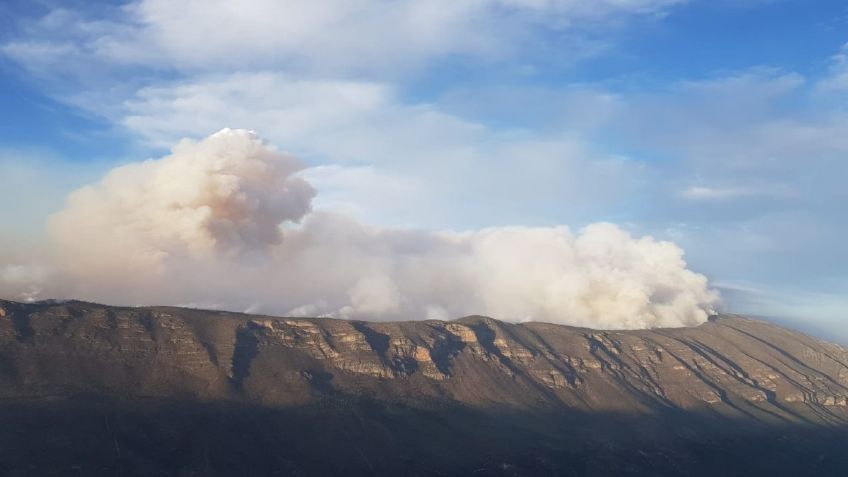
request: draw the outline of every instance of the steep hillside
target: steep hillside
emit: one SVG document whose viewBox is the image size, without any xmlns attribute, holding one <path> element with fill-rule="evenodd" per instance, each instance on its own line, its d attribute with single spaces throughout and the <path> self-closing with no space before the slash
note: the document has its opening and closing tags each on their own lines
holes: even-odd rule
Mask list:
<svg viewBox="0 0 848 477">
<path fill-rule="evenodd" d="M 734 316 L 718 316 L 696 328 L 626 331 L 600 331 L 540 323 L 507 324 L 487 317 L 468 317 L 453 321 L 373 323 L 326 319 L 280 318 L 174 308 L 119 308 L 79 302 L 28 304 L 0 301 L 0 419 L 0 475 L 234 475 L 300 475 L 387 474 L 448 475 L 627 475 L 748 475 L 792 469 L 801 464 L 824 475 L 848 475 L 848 458 L 842 456 L 848 412 L 848 350 L 765 322 Z"/>
</svg>

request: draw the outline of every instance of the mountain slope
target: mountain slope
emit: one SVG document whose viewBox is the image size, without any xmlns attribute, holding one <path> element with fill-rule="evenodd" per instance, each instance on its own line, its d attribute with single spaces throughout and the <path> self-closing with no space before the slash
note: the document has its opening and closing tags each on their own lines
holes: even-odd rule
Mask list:
<svg viewBox="0 0 848 477">
<path fill-rule="evenodd" d="M 718 452 L 748 474 L 798 464 L 798 458 L 813 457 L 821 473 L 848 469 L 844 457 L 826 451 L 844 445 L 843 427 L 848 419 L 848 350 L 774 325 L 738 316 L 719 316 L 696 328 L 628 331 L 600 331 L 540 323 L 508 324 L 484 317 L 468 317 L 453 321 L 375 323 L 325 319 L 291 319 L 163 307 L 121 308 L 78 302 L 27 304 L 0 301 L 0 411 L 13 423 L 0 432 L 0 448 L 18 450 L 0 454 L 0 475 L 39 475 L 67 473 L 69 468 L 96 475 L 194 472 L 198 475 L 228 475 L 229 466 L 250 458 L 254 475 L 298 475 L 369 473 L 439 475 L 476 471 L 493 475 L 602 475 L 606 472 L 663 475 L 704 475 L 707 470 L 733 475 L 728 468 L 711 469 L 703 455 Z M 70 448 L 56 466 L 27 469 L 43 450 L 45 434 L 28 430 L 41 425 L 66 444 L 76 441 L 107 449 L 89 458 Z M 239 439 L 256 437 L 276 457 L 301 448 L 291 459 L 263 461 L 269 456 Z M 214 429 L 214 438 L 192 434 L 194 429 Z M 780 452 L 790 461 L 763 457 L 785 447 Z M 334 457 L 329 460 L 312 455 L 320 451 Z"/>
</svg>

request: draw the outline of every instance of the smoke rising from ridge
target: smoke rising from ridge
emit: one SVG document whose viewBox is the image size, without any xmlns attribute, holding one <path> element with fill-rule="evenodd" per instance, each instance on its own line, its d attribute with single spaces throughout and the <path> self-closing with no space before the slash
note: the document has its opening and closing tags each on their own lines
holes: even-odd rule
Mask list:
<svg viewBox="0 0 848 477">
<path fill-rule="evenodd" d="M 498 227 L 466 232 L 409 230 L 371 226 L 342 215 L 310 210 L 315 191 L 297 172 L 304 167 L 297 159 L 277 151 L 251 131 L 225 129 L 201 141 L 181 141 L 167 157 L 116 167 L 99 182 L 75 191 L 49 222 L 53 248 L 48 273 L 42 265 L 30 274 L 15 263 L 0 268 L 0 294 L 9 298 L 30 297 L 69 297 L 123 304 L 174 304 L 306 316 L 320 315 L 371 320 L 449 318 L 470 314 L 483 314 L 510 321 L 536 320 L 591 327 L 628 329 L 695 325 L 704 322 L 718 298 L 703 275 L 687 270 L 680 247 L 648 237 L 636 238 L 608 222 L 593 224 L 575 233 L 565 227 Z"/>
</svg>

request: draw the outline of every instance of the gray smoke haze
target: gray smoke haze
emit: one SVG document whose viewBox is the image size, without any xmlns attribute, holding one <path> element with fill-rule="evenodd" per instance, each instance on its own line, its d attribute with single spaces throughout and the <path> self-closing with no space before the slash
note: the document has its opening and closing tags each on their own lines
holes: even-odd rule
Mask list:
<svg viewBox="0 0 848 477">
<path fill-rule="evenodd" d="M 71 193 L 63 209 L 49 218 L 51 244 L 42 263 L 15 263 L 12 257 L 0 257 L 0 295 L 13 299 L 74 298 L 128 305 L 169 304 L 304 316 L 328 316 L 374 320 L 448 318 L 479 313 L 510 321 L 533 320 L 608 329 L 691 326 L 704 322 L 719 299 L 704 276 L 688 270 L 679 246 L 649 237 L 635 238 L 611 223 L 596 223 L 574 232 L 565 227 L 498 227 L 466 232 L 409 230 L 372 226 L 342 215 L 310 210 L 315 191 L 298 173 L 304 167 L 297 159 L 277 151 L 251 131 L 225 129 L 198 142 L 182 140 L 167 157 L 118 167 L 98 182 Z"/>
</svg>

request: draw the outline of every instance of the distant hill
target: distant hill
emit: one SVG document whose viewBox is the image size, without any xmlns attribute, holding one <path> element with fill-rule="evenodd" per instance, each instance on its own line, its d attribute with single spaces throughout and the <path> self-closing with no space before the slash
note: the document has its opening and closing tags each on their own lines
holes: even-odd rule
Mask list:
<svg viewBox="0 0 848 477">
<path fill-rule="evenodd" d="M 628 331 L 601 331 L 541 323 L 510 324 L 477 315 L 452 321 L 368 322 L 315 318 L 283 318 L 166 307 L 122 308 L 73 301 L 30 304 L 0 301 L 0 476 L 83 475 L 588 475 L 848 475 L 848 350 L 769 323 L 738 316 L 716 316 L 700 327 Z"/>
</svg>

